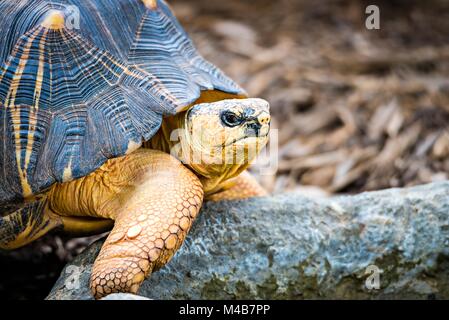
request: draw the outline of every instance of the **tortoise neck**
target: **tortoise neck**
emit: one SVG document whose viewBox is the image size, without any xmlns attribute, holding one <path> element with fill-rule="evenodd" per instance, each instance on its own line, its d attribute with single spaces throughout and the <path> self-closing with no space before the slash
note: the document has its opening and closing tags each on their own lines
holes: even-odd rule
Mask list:
<svg viewBox="0 0 449 320">
<path fill-rule="evenodd" d="M 183 130 L 184 125 L 182 120 L 185 118 L 186 111 L 173 116 L 167 117 L 163 119 L 161 126 L 155 135 L 149 140 L 143 143 L 143 147 L 146 148 L 163 151 L 163 152 L 171 154 L 172 149 L 177 143 L 176 139 L 175 134 Z"/>
<path fill-rule="evenodd" d="M 237 176 L 248 167 L 249 163 L 245 161 L 238 163 L 231 163 L 209 160 L 208 154 L 194 147 L 189 132 L 186 120 L 188 110 L 172 116 L 164 118 L 160 129 L 150 140 L 144 143 L 144 148 L 148 148 L 162 151 L 170 154 L 181 161 L 199 177 L 203 185 L 206 194 L 215 192 L 220 189 L 222 184 L 227 180 Z"/>
</svg>

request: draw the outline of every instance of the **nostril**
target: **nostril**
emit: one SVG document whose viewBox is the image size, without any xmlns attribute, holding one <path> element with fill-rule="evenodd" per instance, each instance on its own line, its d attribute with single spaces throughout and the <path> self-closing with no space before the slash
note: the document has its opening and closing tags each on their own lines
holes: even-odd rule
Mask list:
<svg viewBox="0 0 449 320">
<path fill-rule="evenodd" d="M 264 114 L 258 117 L 258 122 L 261 124 L 268 124 L 270 122 L 271 118 L 269 115 Z"/>
</svg>

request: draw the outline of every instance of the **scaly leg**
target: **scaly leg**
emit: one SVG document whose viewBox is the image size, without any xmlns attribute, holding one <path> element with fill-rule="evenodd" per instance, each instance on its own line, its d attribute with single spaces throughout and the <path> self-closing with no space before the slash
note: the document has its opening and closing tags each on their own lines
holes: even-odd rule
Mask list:
<svg viewBox="0 0 449 320">
<path fill-rule="evenodd" d="M 244 199 L 254 197 L 259 197 L 268 195 L 267 191 L 263 188 L 249 172 L 245 171 L 238 176 L 226 182 L 223 186 L 222 191 L 213 194 L 206 197 L 206 200 L 213 201 L 229 200 L 233 200 Z"/>
<path fill-rule="evenodd" d="M 110 169 L 105 170 L 102 174 L 102 181 L 114 181 L 114 188 L 118 190 L 123 189 L 119 196 L 119 201 L 102 205 L 99 214 L 104 216 L 108 212 L 115 221 L 115 226 L 106 240 L 94 264 L 90 284 L 93 295 L 98 298 L 113 292 L 129 292 L 136 293 L 142 281 L 154 271 L 167 263 L 181 245 L 201 207 L 203 196 L 203 188 L 199 179 L 176 159 L 165 153 L 158 151 L 146 149 L 142 149 L 122 158 L 110 160 Z M 126 186 L 119 188 L 118 180 L 126 180 Z"/>
</svg>

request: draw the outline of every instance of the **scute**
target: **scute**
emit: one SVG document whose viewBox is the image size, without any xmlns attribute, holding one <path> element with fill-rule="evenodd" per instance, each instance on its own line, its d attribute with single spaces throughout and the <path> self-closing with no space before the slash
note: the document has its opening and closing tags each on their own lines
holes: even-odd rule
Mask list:
<svg viewBox="0 0 449 320">
<path fill-rule="evenodd" d="M 202 90 L 218 90 L 233 94 L 244 94 L 243 90 L 214 66 L 201 57 L 165 2 L 158 0 L 156 10 L 146 6 L 141 0 L 102 0 L 92 1 L 78 0 L 56 1 L 34 0 L 5 0 L 0 2 L 0 11 L 4 17 L 0 20 L 0 133 L 0 207 L 40 192 L 55 182 L 67 181 L 84 176 L 101 166 L 107 159 L 123 155 L 153 136 L 160 126 L 164 115 L 172 114 L 198 99 Z M 55 10 L 60 10 L 66 19 L 65 28 L 59 28 L 61 20 L 57 15 L 51 24 L 46 19 Z M 79 30 L 75 17 L 79 9 Z"/>
</svg>

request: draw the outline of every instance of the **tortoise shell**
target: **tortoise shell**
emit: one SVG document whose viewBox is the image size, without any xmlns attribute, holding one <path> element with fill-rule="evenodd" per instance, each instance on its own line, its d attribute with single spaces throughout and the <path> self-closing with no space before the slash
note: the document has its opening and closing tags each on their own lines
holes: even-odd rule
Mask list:
<svg viewBox="0 0 449 320">
<path fill-rule="evenodd" d="M 202 58 L 166 3 L 161 0 L 1 0 L 0 5 L 2 16 L 0 23 L 0 136 L 0 205 L 18 201 L 41 192 L 56 182 L 63 182 L 82 177 L 100 167 L 107 159 L 117 157 L 133 151 L 157 132 L 164 116 L 175 114 L 199 98 L 202 90 L 217 90 L 232 94 L 245 94 L 242 89 L 213 65 Z"/>
</svg>

